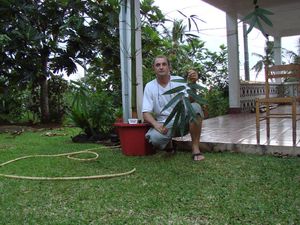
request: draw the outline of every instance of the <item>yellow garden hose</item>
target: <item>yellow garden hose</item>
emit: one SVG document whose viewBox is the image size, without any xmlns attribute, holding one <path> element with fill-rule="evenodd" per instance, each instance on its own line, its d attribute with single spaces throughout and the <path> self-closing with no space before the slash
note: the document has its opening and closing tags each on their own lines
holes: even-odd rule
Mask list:
<svg viewBox="0 0 300 225">
<path fill-rule="evenodd" d="M 76 152 L 72 152 L 59 154 L 47 155 L 29 155 L 16 158 L 0 164 L 0 168 L 8 164 L 21 160 L 30 158 L 41 157 L 57 157 L 66 156 L 70 159 L 82 161 L 89 161 L 96 160 L 99 156 L 100 155 L 92 150 L 98 149 L 100 148 L 92 148 L 94 149 L 89 149 Z M 0 174 L 1 177 L 12 178 L 17 179 L 38 180 L 78 180 L 97 179 L 110 178 L 124 176 L 129 175 L 135 172 L 135 168 L 127 172 L 110 174 L 98 175 L 86 176 L 64 177 L 46 177 L 24 176 L 14 175 L 4 174 Z M 94 157 L 85 159 L 73 157 L 76 155 L 83 154 L 83 153 L 87 153 L 95 155 Z"/>
</svg>

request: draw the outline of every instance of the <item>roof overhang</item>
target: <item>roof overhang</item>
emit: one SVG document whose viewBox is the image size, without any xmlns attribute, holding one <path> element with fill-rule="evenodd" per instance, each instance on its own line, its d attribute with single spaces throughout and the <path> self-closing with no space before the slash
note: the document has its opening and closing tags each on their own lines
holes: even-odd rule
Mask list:
<svg viewBox="0 0 300 225">
<path fill-rule="evenodd" d="M 300 35 L 300 0 L 258 0 L 257 3 L 260 7 L 268 10 L 274 13 L 274 15 L 270 15 L 269 18 L 272 22 L 274 26 L 270 27 L 265 24 L 263 24 L 265 30 L 268 35 L 275 37 L 282 37 L 289 36 Z M 238 19 L 243 19 L 247 15 L 254 10 L 253 0 L 202 0 L 205 2 L 227 13 L 236 13 Z"/>
</svg>

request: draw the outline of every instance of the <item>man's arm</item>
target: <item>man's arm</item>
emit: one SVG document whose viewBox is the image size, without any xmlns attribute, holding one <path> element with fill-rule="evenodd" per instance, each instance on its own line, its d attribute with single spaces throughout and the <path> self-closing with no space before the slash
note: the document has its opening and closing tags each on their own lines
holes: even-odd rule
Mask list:
<svg viewBox="0 0 300 225">
<path fill-rule="evenodd" d="M 188 73 L 187 77 L 188 81 L 192 83 L 196 83 L 196 81 L 197 81 L 199 77 L 197 72 L 194 70 L 189 70 Z"/>
<path fill-rule="evenodd" d="M 143 112 L 143 116 L 144 120 L 152 125 L 154 129 L 155 129 L 161 133 L 164 134 L 168 132 L 168 129 L 161 124 L 162 123 L 157 122 L 153 116 L 150 112 Z"/>
<path fill-rule="evenodd" d="M 197 81 L 199 77 L 198 73 L 194 70 L 189 70 L 188 73 L 187 78 L 190 83 L 196 83 L 196 81 Z M 189 95 L 190 102 L 194 102 L 196 100 L 190 96 Z"/>
</svg>

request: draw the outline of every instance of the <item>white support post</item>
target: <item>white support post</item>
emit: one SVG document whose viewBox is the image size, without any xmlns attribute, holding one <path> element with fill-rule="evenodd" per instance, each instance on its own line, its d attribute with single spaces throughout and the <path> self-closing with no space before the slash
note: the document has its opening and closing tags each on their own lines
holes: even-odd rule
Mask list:
<svg viewBox="0 0 300 225">
<path fill-rule="evenodd" d="M 274 53 L 274 57 L 275 65 L 280 65 L 282 64 L 281 49 L 281 38 L 279 37 L 274 37 L 274 49 L 273 47 Z M 282 82 L 281 78 L 276 78 L 275 81 L 275 83 L 280 83 Z"/>
<path fill-rule="evenodd" d="M 135 43 L 136 49 L 136 81 L 137 85 L 136 90 L 137 104 L 137 109 L 138 119 L 142 120 L 142 114 L 141 110 L 142 110 L 143 90 L 143 81 L 142 62 L 142 54 L 141 35 L 141 25 L 140 6 L 140 2 L 139 0 L 135 0 L 135 5 L 136 25 L 135 33 L 136 37 L 135 36 L 136 45 Z"/>
<path fill-rule="evenodd" d="M 236 113 L 240 112 L 240 85 L 239 66 L 239 62 L 238 39 L 238 35 L 237 16 L 236 14 L 227 12 L 226 15 L 227 38 L 228 56 L 228 63 L 229 85 L 229 102 L 230 112 L 232 113 Z"/>
<path fill-rule="evenodd" d="M 120 46 L 121 70 L 122 92 L 123 118 L 124 122 L 128 121 L 128 118 L 132 118 L 132 105 L 131 101 L 132 95 L 132 74 L 131 69 L 132 65 L 131 36 L 132 32 L 131 31 L 131 11 L 132 7 L 131 5 L 131 1 L 127 0 L 121 0 L 120 4 L 121 6 L 119 18 Z M 141 38 L 141 28 L 140 9 L 140 5 L 139 0 L 134 0 L 135 16 L 135 42 L 136 66 L 137 98 L 137 102 L 138 118 L 142 119 L 141 113 L 141 109 L 143 92 L 142 67 Z"/>
<path fill-rule="evenodd" d="M 282 57 L 281 50 L 281 38 L 279 37 L 274 37 L 274 55 L 275 65 L 281 65 L 282 63 L 282 59 L 281 55 Z"/>
<path fill-rule="evenodd" d="M 128 16 L 130 16 L 128 1 L 127 2 L 127 6 L 125 0 L 121 0 L 120 5 L 119 25 L 120 39 L 120 51 L 121 71 L 122 93 L 123 118 L 123 122 L 127 121 L 131 114 L 131 100 L 130 102 L 131 96 L 131 75 L 130 71 L 131 65 L 129 59 L 128 61 L 128 57 L 130 49 L 128 49 L 128 42 L 130 41 L 130 37 L 128 33 L 130 33 L 130 25 L 128 22 Z M 129 20 L 130 22 L 130 17 Z"/>
</svg>

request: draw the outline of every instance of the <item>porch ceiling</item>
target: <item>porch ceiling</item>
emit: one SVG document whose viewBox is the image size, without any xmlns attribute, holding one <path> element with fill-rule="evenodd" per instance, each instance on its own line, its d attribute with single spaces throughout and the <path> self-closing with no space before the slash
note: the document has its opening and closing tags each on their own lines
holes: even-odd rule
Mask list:
<svg viewBox="0 0 300 225">
<path fill-rule="evenodd" d="M 274 27 L 264 26 L 266 32 L 270 35 L 274 37 L 280 37 L 289 36 L 300 35 L 300 0 L 258 0 L 258 5 L 262 8 L 268 9 L 275 14 L 269 17 L 273 24 Z M 242 19 L 254 9 L 253 0 L 202 0 L 205 2 L 225 12 L 236 13 L 239 19 Z"/>
</svg>

